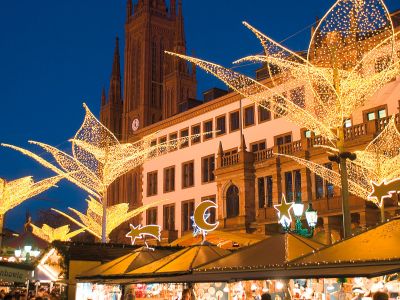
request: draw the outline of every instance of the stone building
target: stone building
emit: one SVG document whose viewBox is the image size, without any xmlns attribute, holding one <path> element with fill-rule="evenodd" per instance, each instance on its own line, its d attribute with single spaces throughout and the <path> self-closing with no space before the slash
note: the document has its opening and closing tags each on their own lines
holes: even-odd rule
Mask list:
<svg viewBox="0 0 400 300">
<path fill-rule="evenodd" d="M 133 7 L 130 0 L 127 5 L 124 87 L 122 96 L 119 64 L 118 41 L 116 46 L 108 99 L 103 91 L 101 114 L 101 121 L 124 141 L 133 141 L 153 133 L 157 132 L 152 144 L 162 143 L 168 140 L 200 133 L 212 132 L 183 144 L 180 148 L 144 163 L 141 167 L 121 178 L 111 187 L 111 203 L 129 202 L 132 207 L 162 199 L 168 199 L 163 203 L 148 210 L 140 222 L 161 225 L 163 242 L 171 241 L 192 230 L 191 216 L 196 205 L 207 198 L 217 202 L 219 209 L 211 214 L 211 222 L 218 219 L 221 230 L 227 230 L 270 234 L 279 230 L 274 204 L 280 203 L 283 193 L 289 201 L 311 202 L 319 215 L 318 230 L 323 233 L 327 241 L 342 234 L 342 222 L 340 190 L 290 159 L 273 155 L 273 153 L 292 154 L 338 170 L 338 164 L 329 161 L 326 150 L 313 146 L 322 142 L 321 138 L 254 104 L 236 93 L 218 90 L 206 91 L 204 103 L 196 100 L 196 86 L 195 69 L 184 62 L 162 55 L 165 49 L 182 53 L 186 52 L 181 0 L 176 10 L 176 0 L 171 0 L 169 12 L 164 0 L 150 1 L 141 0 Z M 396 115 L 396 121 L 399 125 L 400 78 L 395 78 L 367 101 L 366 106 L 354 113 L 345 125 L 346 148 L 352 151 L 364 148 L 383 128 L 391 116 Z M 377 223 L 379 219 L 379 209 L 373 204 L 351 194 L 349 201 L 353 227 L 363 227 Z M 397 194 L 385 204 L 386 216 L 390 217 L 399 211 Z M 125 234 L 127 229 L 123 226 L 114 236 L 117 241 L 126 242 Z M 268 81 L 262 68 L 256 72 L 258 79 Z M 393 15 L 399 19 L 399 11 Z"/>
</svg>

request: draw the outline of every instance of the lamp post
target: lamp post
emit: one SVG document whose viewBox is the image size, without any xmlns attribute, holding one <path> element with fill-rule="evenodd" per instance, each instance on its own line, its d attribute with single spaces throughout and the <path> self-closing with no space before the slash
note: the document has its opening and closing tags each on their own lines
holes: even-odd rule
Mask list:
<svg viewBox="0 0 400 300">
<path fill-rule="evenodd" d="M 284 195 L 282 195 L 282 200 L 280 204 L 273 206 L 278 212 L 278 221 L 283 227 L 286 232 L 290 232 L 295 233 L 304 237 L 312 237 L 314 233 L 314 229 L 317 223 L 318 217 L 317 211 L 312 208 L 311 202 L 305 212 L 305 216 L 308 224 L 309 229 L 303 227 L 301 219 L 303 215 L 304 211 L 304 205 L 301 200 L 302 199 L 297 199 L 296 202 L 291 202 L 287 203 Z M 290 228 L 292 220 L 290 213 L 290 209 L 292 209 L 296 220 L 295 223 L 295 227 L 292 231 Z"/>
<path fill-rule="evenodd" d="M 24 249 L 15 249 L 14 252 L 15 257 L 20 261 L 30 262 L 32 258 L 35 258 L 39 256 L 40 254 L 40 250 L 37 249 L 33 250 L 32 246 L 28 245 L 26 245 L 22 248 Z"/>
</svg>

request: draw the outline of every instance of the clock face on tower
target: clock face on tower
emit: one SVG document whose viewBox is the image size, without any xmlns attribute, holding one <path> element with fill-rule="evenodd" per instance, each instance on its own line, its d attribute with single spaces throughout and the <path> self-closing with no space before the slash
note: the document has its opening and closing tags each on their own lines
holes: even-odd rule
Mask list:
<svg viewBox="0 0 400 300">
<path fill-rule="evenodd" d="M 133 119 L 132 123 L 131 127 L 132 125 L 132 130 L 135 131 L 137 131 L 139 127 L 139 120 L 140 119 L 136 118 L 134 119 Z"/>
</svg>

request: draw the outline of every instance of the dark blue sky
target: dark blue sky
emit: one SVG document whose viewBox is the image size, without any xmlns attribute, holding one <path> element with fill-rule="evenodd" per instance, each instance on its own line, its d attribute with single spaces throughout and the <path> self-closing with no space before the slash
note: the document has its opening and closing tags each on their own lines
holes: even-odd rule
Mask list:
<svg viewBox="0 0 400 300">
<path fill-rule="evenodd" d="M 70 144 L 66 141 L 72 137 L 81 124 L 84 114 L 81 102 L 86 102 L 95 114 L 99 113 L 101 87 L 109 83 L 115 35 L 119 36 L 123 44 L 126 0 L 71 0 L 65 1 L 43 0 L 20 0 L 16 1 L 0 1 L 0 141 L 26 147 L 28 140 L 42 141 L 70 152 Z M 262 50 L 256 39 L 241 23 L 245 20 L 273 38 L 280 41 L 300 32 L 283 43 L 290 48 L 301 51 L 307 48 L 310 35 L 309 25 L 313 24 L 316 16 L 321 16 L 334 1 L 309 0 L 305 1 L 229 0 L 183 0 L 186 36 L 188 51 L 195 51 L 196 56 L 228 66 L 233 60 Z M 27 208 L 34 214 L 40 209 L 55 207 L 65 210 L 68 205 L 84 210 L 86 194 L 64 180 L 59 187 L 28 201 L 11 211 L 6 218 L 7 226 L 20 230 Z M 32 174 L 38 180 L 52 174 L 36 163 L 20 154 L 5 148 L 0 148 L 0 176 L 9 180 Z M 213 86 L 220 84 L 208 75 L 198 71 L 199 93 Z M 387 0 L 390 11 L 399 8 L 398 0 Z"/>
</svg>

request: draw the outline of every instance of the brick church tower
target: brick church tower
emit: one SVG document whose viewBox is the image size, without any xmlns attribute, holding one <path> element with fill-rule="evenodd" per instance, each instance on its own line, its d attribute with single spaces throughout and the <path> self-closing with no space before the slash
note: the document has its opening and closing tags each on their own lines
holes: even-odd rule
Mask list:
<svg viewBox="0 0 400 300">
<path fill-rule="evenodd" d="M 195 72 L 189 70 L 185 62 L 178 62 L 164 53 L 165 50 L 176 51 L 186 54 L 186 49 L 183 25 L 182 4 L 179 0 L 177 13 L 176 6 L 176 0 L 171 0 L 169 12 L 164 0 L 138 0 L 138 3 L 132 6 L 132 1 L 128 0 L 127 7 L 127 20 L 125 28 L 125 46 L 124 95 L 122 135 L 123 140 L 132 140 L 137 129 L 150 125 L 177 113 L 179 104 L 190 98 L 196 98 L 196 83 Z"/>
<path fill-rule="evenodd" d="M 101 122 L 123 142 L 136 140 L 135 132 L 139 129 L 172 116 L 181 111 L 180 106 L 190 98 L 195 99 L 197 86 L 195 68 L 182 61 L 165 54 L 165 50 L 186 54 L 186 47 L 181 0 L 170 0 L 169 11 L 165 0 L 139 0 L 133 5 L 132 0 L 127 0 L 127 8 L 125 30 L 124 68 L 123 72 L 124 80 L 122 88 L 118 39 L 116 41 L 108 98 L 104 89 L 102 93 L 100 116 Z M 141 204 L 141 175 L 140 168 L 138 168 L 118 179 L 110 187 L 108 192 L 110 205 L 127 202 L 132 208 Z M 113 238 L 120 239 L 119 233 Z"/>
</svg>

